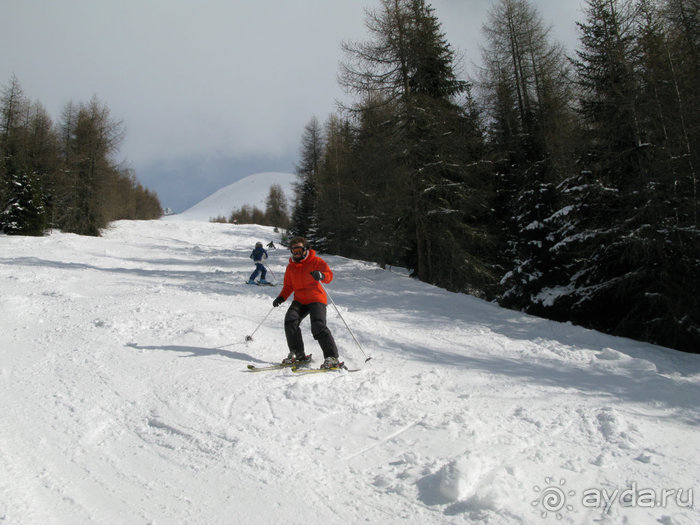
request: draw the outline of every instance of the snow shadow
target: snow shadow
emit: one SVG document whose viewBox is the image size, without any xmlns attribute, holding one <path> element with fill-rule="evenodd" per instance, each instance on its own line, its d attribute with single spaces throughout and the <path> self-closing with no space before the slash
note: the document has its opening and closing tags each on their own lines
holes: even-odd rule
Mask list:
<svg viewBox="0 0 700 525">
<path fill-rule="evenodd" d="M 134 343 L 128 343 L 124 346 L 138 350 L 148 350 L 169 351 L 187 355 L 182 355 L 179 357 L 199 357 L 222 356 L 231 359 L 245 361 L 250 361 L 258 363 L 267 363 L 246 353 L 226 350 L 222 348 L 208 348 L 187 346 L 175 345 L 141 345 Z"/>
<path fill-rule="evenodd" d="M 416 483 L 416 486 L 418 490 L 418 499 L 426 505 L 429 506 L 434 506 L 445 505 L 451 503 L 451 500 L 442 494 L 440 490 L 441 476 L 440 472 L 436 472 L 420 478 Z"/>
<path fill-rule="evenodd" d="M 532 361 L 493 354 L 485 355 L 470 355 L 451 353 L 403 343 L 400 349 L 401 354 L 420 361 L 472 371 L 477 370 L 496 376 L 505 376 L 532 384 L 578 391 L 578 395 L 587 395 L 622 399 L 634 403 L 659 405 L 683 411 L 674 413 L 668 417 L 685 420 L 688 424 L 700 425 L 700 414 L 697 409 L 700 396 L 700 384 L 661 374 L 646 361 L 635 359 L 611 366 L 603 359 L 586 364 L 555 360 L 547 360 L 544 356 Z M 395 341 L 386 341 L 383 346 L 390 348 L 395 345 Z"/>
<path fill-rule="evenodd" d="M 174 287 L 189 292 L 224 295 L 240 295 L 245 293 L 238 284 L 243 284 L 252 270 L 252 268 L 230 273 L 220 270 L 208 271 L 155 269 L 112 267 L 104 267 L 83 263 L 76 263 L 42 259 L 30 257 L 12 259 L 8 264 L 14 264 L 71 271 L 80 270 L 86 270 L 131 276 L 147 279 L 166 287 Z M 3 260 L 0 264 L 6 264 Z M 257 286 L 255 290 L 261 290 Z"/>
<path fill-rule="evenodd" d="M 470 519 L 479 520 L 479 513 L 489 509 L 473 495 L 466 499 L 457 501 L 444 495 L 440 488 L 442 477 L 439 471 L 420 478 L 416 483 L 418 491 L 418 499 L 427 506 L 431 507 L 444 506 L 443 513 L 446 516 L 459 516 L 464 514 L 468 515 Z"/>
<path fill-rule="evenodd" d="M 618 337 L 567 323 L 553 321 L 514 310 L 510 310 L 466 294 L 450 292 L 405 276 L 397 275 L 366 263 L 334 258 L 339 267 L 335 279 L 328 288 L 338 305 L 354 313 L 371 316 L 379 319 L 388 318 L 430 333 L 437 333 L 435 327 L 440 327 L 446 341 L 457 331 L 460 339 L 452 343 L 462 346 L 470 334 L 484 334 L 484 329 L 496 336 L 503 336 L 509 347 L 521 340 L 526 346 L 536 342 L 568 352 L 585 351 L 603 351 L 612 347 L 622 355 L 651 362 L 660 374 L 677 375 L 691 377 L 700 374 L 700 356 L 689 354 L 626 338 Z"/>
</svg>

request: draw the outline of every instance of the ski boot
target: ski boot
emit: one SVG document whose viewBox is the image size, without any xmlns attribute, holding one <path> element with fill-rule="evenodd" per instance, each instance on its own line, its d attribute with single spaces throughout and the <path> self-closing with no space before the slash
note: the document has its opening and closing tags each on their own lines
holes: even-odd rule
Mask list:
<svg viewBox="0 0 700 525">
<path fill-rule="evenodd" d="M 326 357 L 323 364 L 319 367 L 322 369 L 328 369 L 343 368 L 344 364 L 337 359 L 339 358 L 333 357 Z"/>
<path fill-rule="evenodd" d="M 297 356 L 294 352 L 290 352 L 286 358 L 282 360 L 282 364 L 291 365 L 299 365 L 307 363 L 311 361 L 311 355 L 305 355 L 301 357 Z"/>
</svg>

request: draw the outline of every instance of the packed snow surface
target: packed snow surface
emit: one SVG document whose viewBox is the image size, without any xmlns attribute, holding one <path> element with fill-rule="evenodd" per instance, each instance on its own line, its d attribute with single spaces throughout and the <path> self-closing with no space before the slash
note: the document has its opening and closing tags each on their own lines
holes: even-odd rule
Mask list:
<svg viewBox="0 0 700 525">
<path fill-rule="evenodd" d="M 532 524 L 544 523 L 699 524 L 700 357 L 509 311 L 467 295 L 451 293 L 412 279 L 405 272 L 324 254 L 336 277 L 327 287 L 341 315 L 330 304 L 328 319 L 346 364 L 361 371 L 300 375 L 288 370 L 252 373 L 245 366 L 277 362 L 287 355 L 282 321 L 289 302 L 273 310 L 271 304 L 281 288 L 244 285 L 254 266 L 248 256 L 256 241 L 279 241 L 271 228 L 189 221 L 116 222 L 100 239 L 57 233 L 41 238 L 0 236 L 0 520 L 9 524 L 252 524 L 445 523 Z M 279 284 L 289 255 L 281 248 L 270 252 L 269 266 Z M 318 366 L 322 356 L 304 321 L 307 348 Z"/>
</svg>

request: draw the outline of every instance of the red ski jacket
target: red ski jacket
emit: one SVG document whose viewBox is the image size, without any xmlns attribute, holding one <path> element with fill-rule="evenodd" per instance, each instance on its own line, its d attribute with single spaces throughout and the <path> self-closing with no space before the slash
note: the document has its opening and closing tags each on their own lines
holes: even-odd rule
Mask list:
<svg viewBox="0 0 700 525">
<path fill-rule="evenodd" d="M 286 300 L 294 292 L 294 300 L 302 304 L 307 304 L 319 302 L 327 305 L 327 297 L 322 285 L 312 277 L 311 272 L 318 270 L 322 272 L 324 276 L 322 283 L 330 283 L 333 278 L 333 274 L 328 265 L 324 260 L 317 256 L 315 250 L 309 249 L 306 257 L 301 262 L 295 262 L 291 257 L 285 271 L 283 287 L 279 295 Z"/>
</svg>

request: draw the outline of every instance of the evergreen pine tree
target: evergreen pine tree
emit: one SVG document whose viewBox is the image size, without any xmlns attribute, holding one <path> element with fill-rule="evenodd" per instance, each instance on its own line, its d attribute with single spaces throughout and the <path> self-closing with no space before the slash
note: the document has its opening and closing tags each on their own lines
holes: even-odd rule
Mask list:
<svg viewBox="0 0 700 525">
<path fill-rule="evenodd" d="M 265 220 L 265 224 L 279 228 L 287 229 L 289 222 L 289 216 L 287 199 L 282 188 L 279 184 L 273 184 L 270 188 L 268 196 L 266 199 Z"/>
<path fill-rule="evenodd" d="M 292 236 L 301 236 L 312 242 L 316 240 L 317 224 L 318 220 L 317 213 L 317 181 L 323 149 L 322 135 L 318 119 L 314 116 L 306 126 L 302 137 L 301 154 L 301 162 L 296 168 L 296 173 L 298 180 L 294 187 L 295 195 L 295 201 L 292 213 L 290 232 Z"/>
<path fill-rule="evenodd" d="M 481 291 L 494 279 L 486 256 L 490 237 L 484 226 L 484 218 L 489 210 L 489 199 L 482 173 L 472 154 L 479 149 L 479 126 L 472 120 L 473 114 L 457 103 L 460 95 L 468 95 L 469 84 L 457 78 L 454 67 L 454 53 L 445 38 L 432 8 L 422 0 L 382 0 L 380 10 L 368 12 L 367 25 L 373 39 L 366 43 L 344 45 L 349 58 L 340 77 L 346 88 L 362 96 L 362 101 L 391 106 L 393 113 L 390 122 L 393 138 L 385 152 L 405 179 L 406 205 L 399 223 L 402 230 L 399 242 L 405 263 L 414 269 L 417 278 L 453 289 Z"/>
<path fill-rule="evenodd" d="M 586 140 L 581 175 L 564 183 L 564 193 L 571 197 L 570 213 L 559 222 L 561 229 L 555 248 L 566 264 L 568 279 L 560 281 L 560 294 L 554 299 L 539 298 L 552 317 L 564 317 L 601 330 L 689 350 L 698 347 L 698 300 L 690 289 L 697 288 L 699 253 L 696 229 L 679 227 L 666 180 L 668 175 L 658 157 L 665 147 L 658 125 L 662 120 L 650 113 L 655 104 L 650 79 L 663 71 L 650 65 L 655 62 L 649 26 L 645 26 L 627 4 L 611 0 L 589 0 L 587 23 L 581 25 L 583 47 L 576 65 L 581 96 L 580 105 Z"/>
<path fill-rule="evenodd" d="M 481 85 L 489 120 L 489 148 L 496 172 L 496 215 L 511 268 L 501 281 L 505 289 L 500 301 L 504 306 L 529 309 L 532 295 L 552 281 L 557 273 L 557 267 L 549 252 L 554 242 L 549 218 L 559 209 L 558 183 L 566 177 L 573 164 L 572 138 L 573 128 L 573 114 L 569 108 L 571 96 L 567 63 L 562 46 L 551 39 L 550 29 L 545 27 L 535 7 L 526 0 L 500 0 L 492 8 L 484 28 L 485 41 Z"/>
<path fill-rule="evenodd" d="M 39 131 L 45 132 L 44 127 L 33 129 L 32 125 L 38 123 L 38 118 L 32 114 L 32 106 L 26 98 L 17 78 L 13 76 L 10 83 L 3 91 L 0 109 L 1 122 L 0 133 L 0 215 L 0 231 L 10 234 L 31 235 L 42 235 L 47 226 L 47 217 L 43 190 L 38 172 L 42 167 L 40 163 L 44 160 L 39 151 L 32 148 Z M 36 109 L 35 114 L 42 113 Z"/>
</svg>

